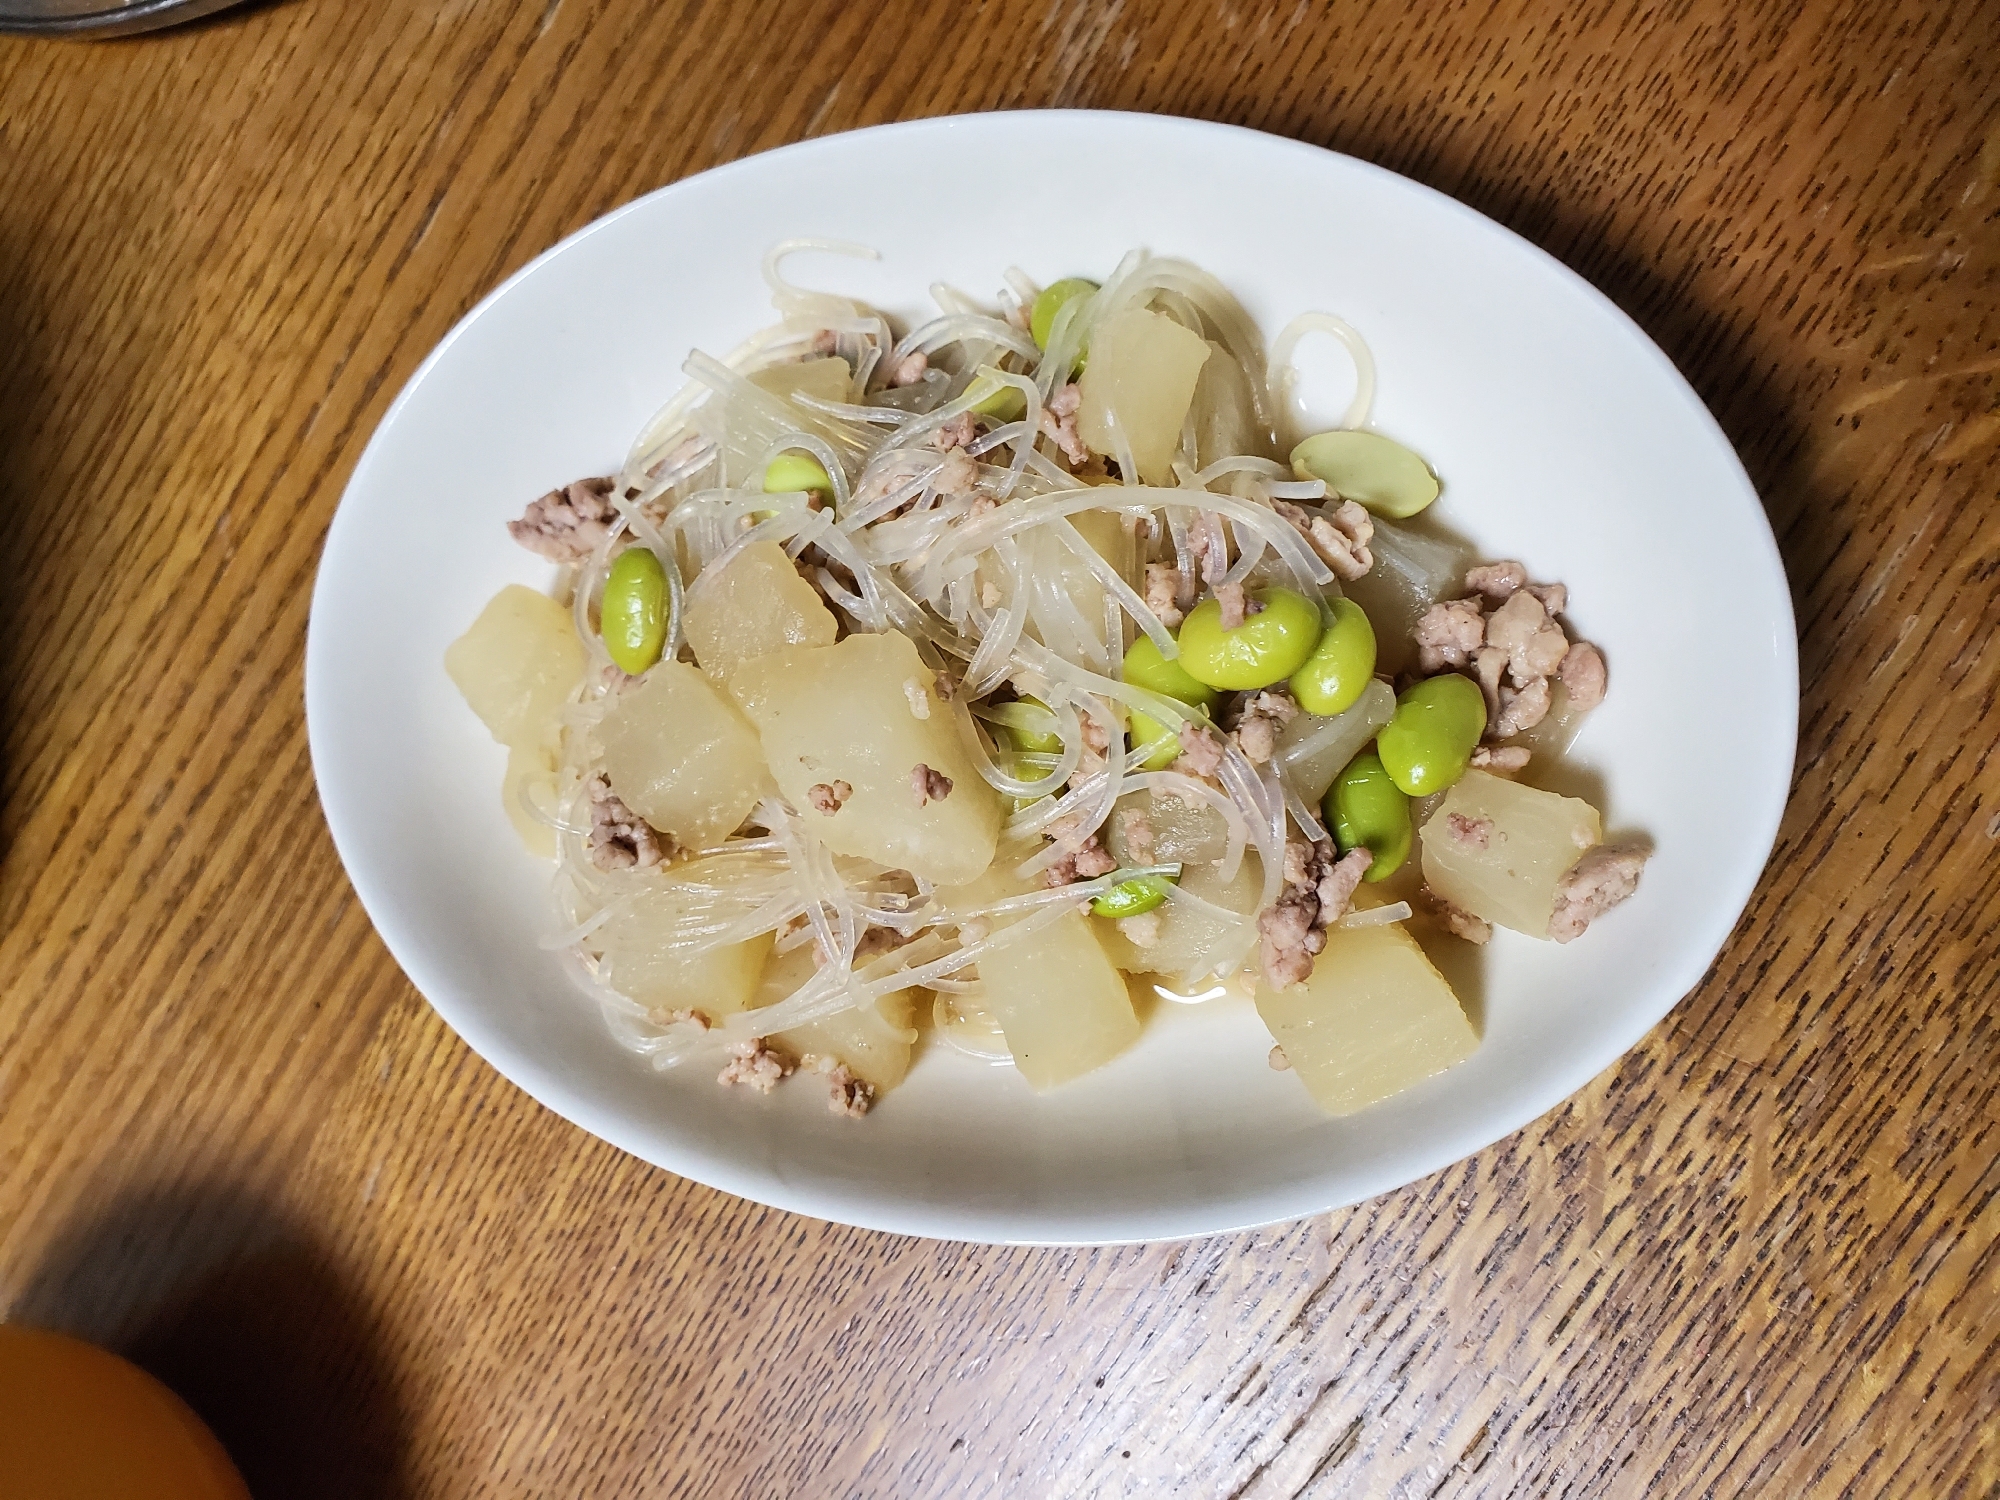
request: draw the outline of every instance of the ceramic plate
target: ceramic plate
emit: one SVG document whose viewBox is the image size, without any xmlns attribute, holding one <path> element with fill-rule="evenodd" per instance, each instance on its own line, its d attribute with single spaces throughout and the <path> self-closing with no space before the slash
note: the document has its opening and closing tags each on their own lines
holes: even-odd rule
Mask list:
<svg viewBox="0 0 2000 1500">
<path fill-rule="evenodd" d="M 450 1025 L 508 1078 L 575 1124 L 661 1167 L 755 1200 L 823 1218 L 912 1234 L 1010 1242 L 1126 1242 L 1230 1230 L 1346 1205 L 1429 1174 L 1530 1122 L 1614 1062 L 1699 981 L 1749 898 L 1778 827 L 1792 766 L 1797 706 L 1795 643 L 1787 587 L 1764 513 L 1725 437 L 1666 357 L 1609 301 L 1547 255 L 1453 200 L 1362 162 L 1246 130 L 1174 119 L 1089 113 L 1021 113 L 932 120 L 816 140 L 722 167 L 651 194 L 585 228 L 520 271 L 467 316 L 411 378 L 359 462 L 327 538 L 313 604 L 305 681 L 312 753 L 325 812 L 351 880 L 395 959 Z M 1421 450 L 1447 482 L 1438 516 L 1483 550 L 1570 585 L 1573 622 L 1611 661 L 1611 692 L 1573 751 L 1613 831 L 1644 831 L 1658 847 L 1638 895 L 1567 948 L 1502 933 L 1470 963 L 1466 998 L 1484 1039 L 1468 1062 L 1352 1119 L 1322 1118 L 1296 1080 L 1267 1068 L 1270 1040 L 1247 1003 L 1159 1007 L 1139 1044 L 1096 1074 L 1040 1097 L 1015 1073 L 930 1047 L 903 1085 L 861 1122 L 831 1116 L 818 1089 L 723 1090 L 706 1067 L 662 1075 L 621 1050 L 536 938 L 552 930 L 545 869 L 521 851 L 498 802 L 504 758 L 446 679 L 442 653 L 504 583 L 547 584 L 550 570 L 509 540 L 502 523 L 555 484 L 615 468 L 637 429 L 675 387 L 690 347 L 722 353 L 771 316 L 759 261 L 775 241 L 811 234 L 877 245 L 879 262 L 801 256 L 788 275 L 914 317 L 935 280 L 992 297 L 1011 262 L 1037 279 L 1104 274 L 1134 245 L 1199 261 L 1234 289 L 1269 336 L 1299 309 L 1335 310 L 1364 332 L 1380 368 L 1374 425 Z M 1331 349 L 1304 397 L 1333 413 L 1344 377 Z M 971 171 L 979 192 L 912 191 Z"/>
</svg>

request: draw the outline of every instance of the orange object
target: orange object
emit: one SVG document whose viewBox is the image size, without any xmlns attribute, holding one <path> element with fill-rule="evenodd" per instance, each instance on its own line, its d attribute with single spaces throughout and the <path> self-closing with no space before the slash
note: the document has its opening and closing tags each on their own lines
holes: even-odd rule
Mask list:
<svg viewBox="0 0 2000 1500">
<path fill-rule="evenodd" d="M 124 1359 L 62 1334 L 0 1324 L 0 1500 L 249 1500 L 248 1490 L 219 1443 L 194 1413 L 164 1385 Z"/>
</svg>

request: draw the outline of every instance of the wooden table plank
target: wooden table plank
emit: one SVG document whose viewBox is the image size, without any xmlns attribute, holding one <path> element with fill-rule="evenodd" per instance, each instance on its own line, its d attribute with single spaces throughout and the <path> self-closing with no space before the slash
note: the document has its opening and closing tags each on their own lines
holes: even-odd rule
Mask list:
<svg viewBox="0 0 2000 1500">
<path fill-rule="evenodd" d="M 1995 1000 L 2000 998 L 2000 511 L 2000 6 L 1499 1 L 1482 9 L 1200 3 L 840 4 L 295 0 L 128 42 L 0 45 L 0 481 L 13 536 L 0 569 L 0 1310 L 127 1346 L 184 1390 L 230 1442 L 260 1494 L 1478 1495 L 1995 1494 Z M 1798 607 L 1804 699 L 1796 789 L 1767 878 L 1709 978 L 1637 1051 L 1553 1114 L 1463 1164 L 1373 1203 L 1308 1222 L 1170 1247 L 1053 1251 L 939 1245 L 829 1227 L 745 1204 L 632 1162 L 538 1110 L 453 1039 L 393 968 L 346 885 L 316 809 L 299 702 L 311 570 L 343 481 L 392 395 L 435 341 L 499 278 L 603 210 L 686 173 L 803 136 L 940 112 L 1055 104 L 1176 112 L 1252 125 L 1360 155 L 1452 193 L 1551 250 L 1615 298 L 1680 364 L 1742 454 L 1777 529 Z M 1658 579 L 1664 615 L 1700 583 Z"/>
</svg>

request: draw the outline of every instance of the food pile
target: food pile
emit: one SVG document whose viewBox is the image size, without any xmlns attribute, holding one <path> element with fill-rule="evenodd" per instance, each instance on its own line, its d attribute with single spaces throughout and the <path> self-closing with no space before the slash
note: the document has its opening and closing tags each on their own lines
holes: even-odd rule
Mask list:
<svg viewBox="0 0 2000 1500">
<path fill-rule="evenodd" d="M 1254 1004 L 1276 1040 L 1271 1059 L 1336 1115 L 1364 1107 L 1464 1058 L 1477 1038 L 1419 941 L 1488 940 L 1495 925 L 1566 943 L 1636 887 L 1643 850 L 1603 844 L 1596 810 L 1532 785 L 1606 691 L 1605 657 L 1566 625 L 1567 592 L 1512 561 L 1482 562 L 1422 517 L 1441 487 L 1417 453 L 1365 427 L 1375 378 L 1365 343 L 1340 319 L 1305 313 L 1265 349 L 1237 299 L 1198 266 L 1134 251 L 1104 280 L 1037 285 L 1013 271 L 996 307 L 939 284 L 939 315 L 901 334 L 874 308 L 787 283 L 780 259 L 830 242 L 789 242 L 765 263 L 780 319 L 723 359 L 691 354 L 688 385 L 646 427 L 617 473 L 580 479 L 535 499 L 509 530 L 559 570 L 552 590 L 506 587 L 446 655 L 449 674 L 508 754 L 503 802 L 526 844 L 554 862 L 560 951 L 624 1043 L 663 1067 L 707 1055 L 722 1081 L 765 1092 L 795 1074 L 818 1078 L 836 1112 L 860 1115 L 905 1076 L 920 1038 L 1013 1064 L 1038 1089 L 1085 1075 L 1131 1045 L 1150 1000 Z M 1357 394 L 1339 429 L 1301 436 L 1288 430 L 1291 349 L 1316 332 L 1341 339 L 1355 358 Z"/>
</svg>

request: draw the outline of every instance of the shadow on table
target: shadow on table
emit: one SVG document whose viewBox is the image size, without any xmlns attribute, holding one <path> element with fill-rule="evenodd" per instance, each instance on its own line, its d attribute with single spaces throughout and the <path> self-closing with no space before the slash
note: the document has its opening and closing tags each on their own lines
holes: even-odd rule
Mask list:
<svg viewBox="0 0 2000 1500">
<path fill-rule="evenodd" d="M 404 1425 L 391 1371 L 377 1348 L 372 1320 L 343 1286 L 328 1258 L 303 1231 L 241 1194 L 199 1191 L 134 1196 L 58 1241 L 46 1264 L 14 1301 L 8 1320 L 71 1333 L 122 1353 L 172 1387 L 215 1430 L 258 1500 L 318 1496 L 396 1500 L 412 1493 L 402 1472 Z"/>
</svg>

